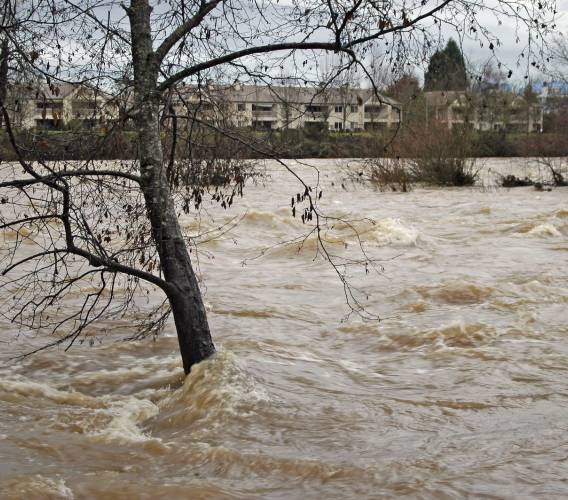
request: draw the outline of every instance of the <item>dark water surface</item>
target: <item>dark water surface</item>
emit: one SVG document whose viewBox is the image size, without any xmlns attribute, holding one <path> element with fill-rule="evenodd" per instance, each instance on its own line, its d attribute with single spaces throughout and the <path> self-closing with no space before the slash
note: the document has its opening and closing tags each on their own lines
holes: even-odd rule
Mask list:
<svg viewBox="0 0 568 500">
<path fill-rule="evenodd" d="M 298 253 L 299 244 L 278 245 L 255 260 L 264 247 L 297 237 L 305 228 L 291 217 L 289 202 L 298 188 L 291 177 L 268 164 L 272 177 L 266 186 L 249 186 L 244 199 L 228 212 L 212 208 L 202 216 L 201 229 L 214 228 L 242 214 L 241 224 L 201 248 L 200 259 L 211 323 L 219 354 L 198 366 L 184 382 L 172 325 L 158 341 L 114 342 L 129 332 L 126 325 L 101 324 L 96 346 L 46 352 L 16 364 L 4 361 L 0 370 L 0 498 L 228 498 L 568 498 L 568 188 L 539 193 L 530 188 L 418 189 L 410 193 L 381 193 L 367 187 L 346 185 L 344 190 L 335 164 L 319 160 L 326 212 L 347 215 L 360 234 L 370 258 L 380 259 L 385 271 L 377 274 L 355 266 L 349 274 L 368 299 L 367 306 L 383 318 L 380 323 L 363 321 L 354 316 L 342 322 L 347 311 L 343 289 L 332 268 L 314 255 L 315 241 L 310 236 Z M 324 237 L 336 255 L 359 257 L 357 239 L 347 224 L 338 223 Z M 0 336 L 3 359 L 40 339 L 16 338 L 12 325 L 2 322 Z M 513 160 L 488 162 L 485 168 L 505 172 L 528 168 Z M 196 222 L 184 219 L 188 231 L 196 231 Z M 0 241 L 6 245 L 11 236 L 7 232 Z"/>
</svg>

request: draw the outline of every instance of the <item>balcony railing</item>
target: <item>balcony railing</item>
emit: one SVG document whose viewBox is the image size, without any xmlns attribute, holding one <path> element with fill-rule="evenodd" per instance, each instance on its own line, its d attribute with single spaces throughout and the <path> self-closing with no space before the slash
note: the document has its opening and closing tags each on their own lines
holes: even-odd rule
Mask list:
<svg viewBox="0 0 568 500">
<path fill-rule="evenodd" d="M 315 118 L 320 119 L 326 117 L 327 113 L 328 115 L 327 111 L 308 111 L 305 113 L 305 117 L 308 119 L 313 119 Z"/>
<path fill-rule="evenodd" d="M 253 116 L 257 117 L 275 117 L 276 115 L 276 110 L 272 109 L 273 110 L 253 110 L 252 112 Z"/>
<path fill-rule="evenodd" d="M 379 111 L 375 112 L 365 112 L 364 114 L 364 118 L 367 119 L 377 120 L 386 119 L 388 118 L 388 112 L 386 111 Z"/>
<path fill-rule="evenodd" d="M 96 110 L 103 106 L 101 106 L 100 102 L 99 104 L 93 101 L 94 102 L 73 102 L 72 104 L 72 108 L 73 112 L 91 112 Z"/>
<path fill-rule="evenodd" d="M 36 101 L 36 109 L 41 110 L 45 109 L 52 110 L 50 109 L 59 110 L 63 109 L 63 102 L 59 101 Z"/>
</svg>

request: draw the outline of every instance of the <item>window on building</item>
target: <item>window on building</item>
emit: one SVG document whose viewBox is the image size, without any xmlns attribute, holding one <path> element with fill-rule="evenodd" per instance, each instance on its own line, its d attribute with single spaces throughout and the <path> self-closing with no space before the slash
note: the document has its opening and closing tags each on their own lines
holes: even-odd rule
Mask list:
<svg viewBox="0 0 568 500">
<path fill-rule="evenodd" d="M 338 131 L 344 130 L 343 129 L 343 123 L 341 122 L 335 122 L 334 125 L 334 129 Z"/>
<path fill-rule="evenodd" d="M 85 116 L 92 116 L 96 112 L 97 106 L 95 101 L 76 101 L 72 103 L 72 111 L 76 117 Z"/>
<path fill-rule="evenodd" d="M 350 127 L 353 131 L 354 130 L 358 127 L 356 127 L 356 122 L 350 122 Z"/>
<path fill-rule="evenodd" d="M 339 105 L 336 105 L 335 108 L 335 112 L 338 113 L 342 113 L 343 111 L 343 106 Z"/>
<path fill-rule="evenodd" d="M 377 114 L 381 112 L 382 110 L 386 108 L 385 106 L 381 105 L 366 105 L 364 108 L 365 113 L 370 113 Z"/>
<path fill-rule="evenodd" d="M 352 113 L 354 113 L 358 112 L 358 106 L 356 105 L 351 105 L 350 108 Z"/>
<path fill-rule="evenodd" d="M 273 105 L 271 104 L 252 104 L 252 111 L 255 112 L 271 112 L 273 109 Z"/>
<path fill-rule="evenodd" d="M 94 101 L 81 100 L 77 100 L 72 103 L 72 105 L 73 109 L 86 110 L 96 110 L 97 108 L 97 102 L 93 100 Z"/>
<path fill-rule="evenodd" d="M 312 113 L 322 113 L 326 111 L 327 111 L 327 106 L 317 105 L 306 105 L 306 111 Z"/>
<path fill-rule="evenodd" d="M 237 106 L 237 110 L 240 111 L 246 111 L 246 104 L 244 103 L 238 103 Z"/>
</svg>

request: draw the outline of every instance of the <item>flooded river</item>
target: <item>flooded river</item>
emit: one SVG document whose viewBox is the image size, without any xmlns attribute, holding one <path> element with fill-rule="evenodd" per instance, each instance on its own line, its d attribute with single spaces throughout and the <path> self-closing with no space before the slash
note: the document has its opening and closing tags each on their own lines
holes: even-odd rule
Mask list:
<svg viewBox="0 0 568 500">
<path fill-rule="evenodd" d="M 385 193 L 344 181 L 334 160 L 313 161 L 319 167 L 325 213 L 349 218 L 360 234 L 365 253 L 383 267 L 367 273 L 362 265 L 347 269 L 368 310 L 382 319 L 368 322 L 348 313 L 343 287 L 332 267 L 314 253 L 314 240 L 278 245 L 302 234 L 306 227 L 291 217 L 290 199 L 299 189 L 293 178 L 269 162 L 267 185 L 248 186 L 244 198 L 227 211 L 206 206 L 201 219 L 205 230 L 242 216 L 240 224 L 200 248 L 200 265 L 211 326 L 219 354 L 196 367 L 185 381 L 172 324 L 157 341 L 118 342 L 129 328 L 103 324 L 96 345 L 47 351 L 17 363 L 6 361 L 10 355 L 39 340 L 20 337 L 9 323 L 1 322 L 0 413 L 0 498 L 190 499 L 467 498 L 568 498 L 568 187 L 537 193 L 533 188 L 497 189 L 490 186 L 454 189 L 416 189 L 409 193 Z M 361 258 L 357 238 L 339 222 L 324 236 L 333 254 Z M 485 164 L 484 180 L 494 171 L 507 173 L 521 168 L 522 160 L 499 160 Z M 297 167 L 313 178 L 310 168 Z"/>
</svg>

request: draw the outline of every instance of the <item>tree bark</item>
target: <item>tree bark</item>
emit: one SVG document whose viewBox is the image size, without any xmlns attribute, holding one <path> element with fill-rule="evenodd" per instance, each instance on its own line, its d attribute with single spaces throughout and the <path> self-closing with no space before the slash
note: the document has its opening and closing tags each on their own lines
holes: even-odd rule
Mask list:
<svg viewBox="0 0 568 500">
<path fill-rule="evenodd" d="M 6 106 L 6 102 L 8 81 L 8 73 L 9 51 L 9 47 L 8 38 L 4 37 L 0 44 L 0 105 Z M 3 126 L 3 116 L 4 115 L 0 114 L 0 130 Z"/>
<path fill-rule="evenodd" d="M 127 10 L 131 26 L 135 97 L 135 118 L 138 135 L 138 153 L 140 164 L 141 184 L 154 241 L 159 255 L 164 277 L 169 286 L 166 292 L 172 308 L 185 373 L 190 372 L 192 366 L 213 354 L 215 350 L 211 337 L 205 308 L 190 258 L 177 218 L 174 203 L 163 165 L 163 152 L 160 134 L 159 114 L 160 96 L 156 88 L 159 69 L 159 64 L 152 48 L 150 17 L 151 9 L 147 0 L 131 0 L 131 5 Z"/>
</svg>

